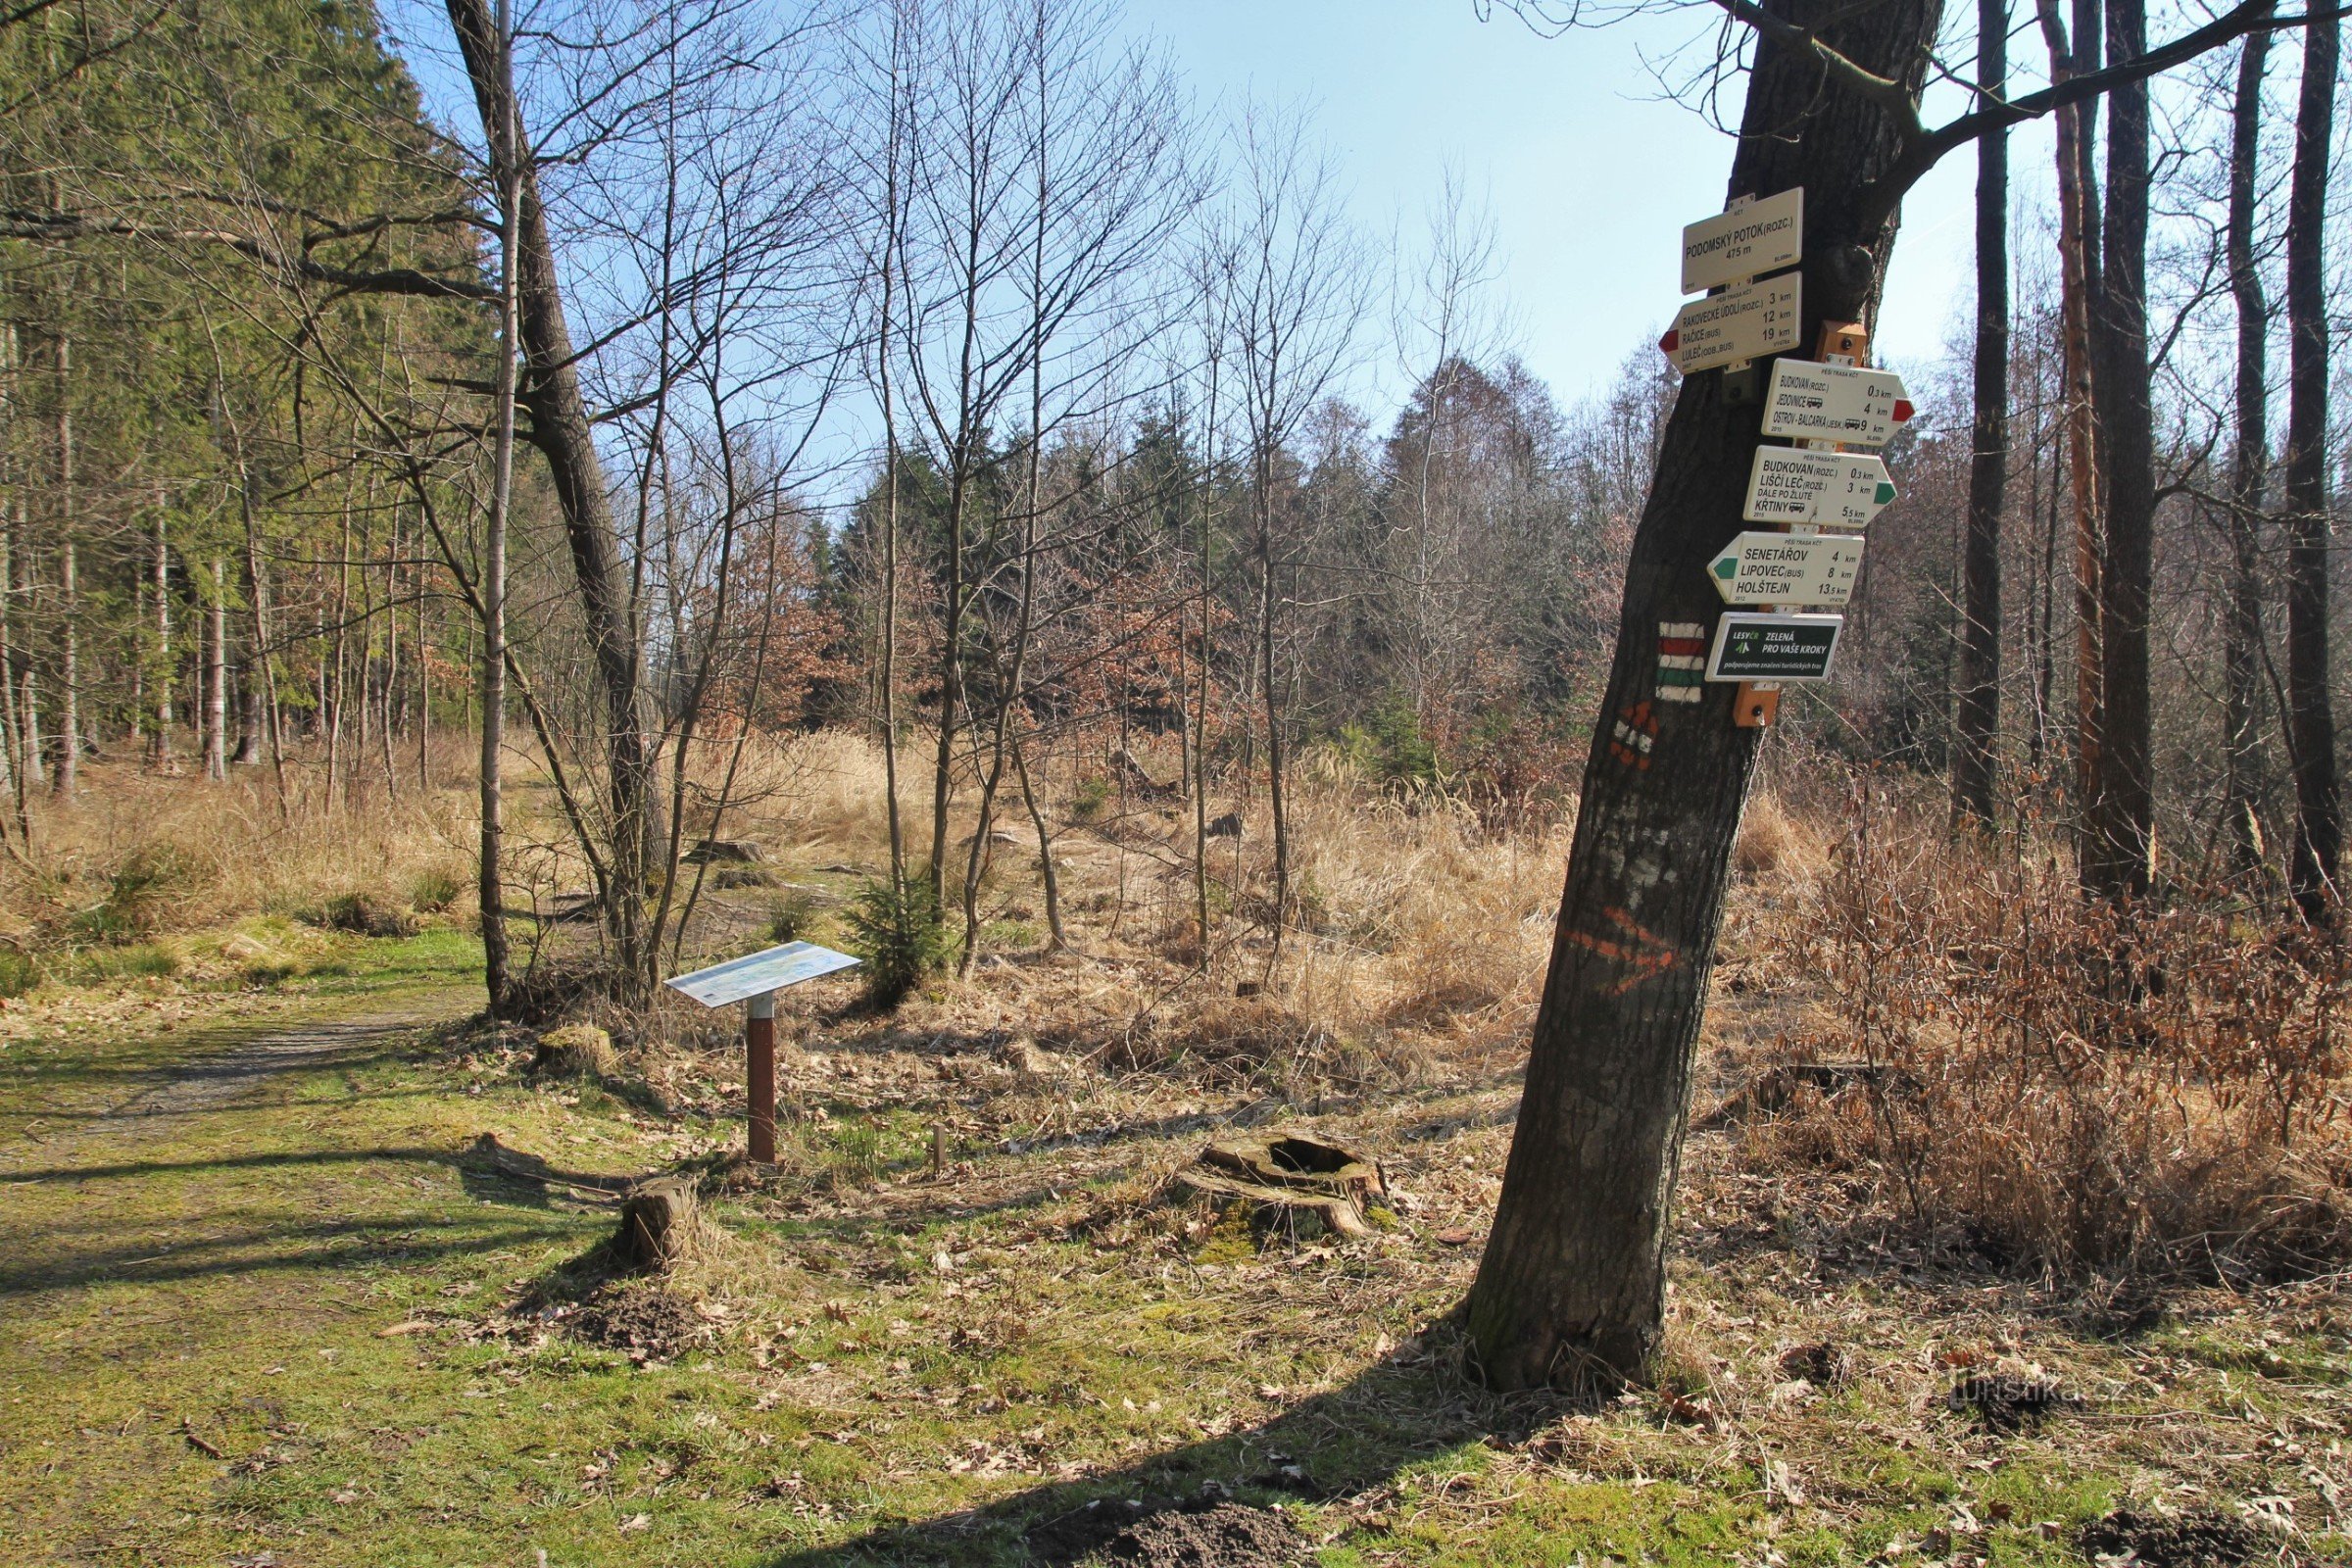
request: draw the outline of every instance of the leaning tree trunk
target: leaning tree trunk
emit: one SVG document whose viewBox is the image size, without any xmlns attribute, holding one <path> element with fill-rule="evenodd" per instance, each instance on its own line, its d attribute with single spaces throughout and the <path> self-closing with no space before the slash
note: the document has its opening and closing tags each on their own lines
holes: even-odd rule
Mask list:
<svg viewBox="0 0 2352 1568">
<path fill-rule="evenodd" d="M 2145 262 L 2149 207 L 2149 88 L 2143 79 L 2113 92 L 2109 118 L 2101 287 L 2090 324 L 2106 526 L 2100 579 L 2102 732 L 2082 876 L 2087 890 L 2108 898 L 2144 895 L 2150 884 L 2154 847 L 2149 637 L 2155 507 L 2153 411 L 2146 339 Z M 2127 64 L 2145 49 L 2144 0 L 2114 0 L 2107 11 L 2109 64 Z"/>
<path fill-rule="evenodd" d="M 2006 129 L 1981 139 L 1976 198 L 1977 314 L 1974 364 L 1974 417 L 1966 533 L 1963 555 L 1963 617 L 1951 787 L 1953 825 L 1991 823 L 1994 811 L 1993 783 L 1998 733 L 2001 621 L 2000 533 L 2007 472 L 2010 329 L 2007 237 L 2008 170 Z M 1979 86 L 1987 101 L 2004 95 L 2008 19 L 2006 0 L 1979 0 Z"/>
<path fill-rule="evenodd" d="M 2249 33 L 2241 48 L 2234 99 L 2227 226 L 2227 255 L 2237 320 L 2234 445 L 2226 526 L 2231 561 L 2225 630 L 2225 808 L 2231 875 L 2244 879 L 2259 876 L 2263 861 L 2258 810 L 2262 787 L 2258 737 L 2261 714 L 2263 637 L 2260 520 L 2267 478 L 2267 336 L 2270 317 L 2254 248 L 2262 87 L 2270 41 L 2268 30 Z"/>
<path fill-rule="evenodd" d="M 514 148 L 528 146 L 492 20 L 481 0 L 446 0 L 492 153 L 492 176 L 510 184 L 516 201 L 514 246 L 522 374 L 515 399 L 531 416 L 531 439 L 549 465 L 564 526 L 603 700 L 606 735 L 612 871 L 603 913 L 615 953 L 614 990 L 621 1001 L 636 1001 L 651 993 L 656 956 L 647 941 L 645 896 L 651 861 L 654 760 L 645 734 L 642 665 L 628 574 L 622 567 L 605 479 L 577 378 L 575 360 L 536 172 L 526 154 L 506 158 L 501 127 L 512 124 Z"/>
<path fill-rule="evenodd" d="M 1733 844 L 1754 762 L 1759 731 L 1734 727 L 1730 686 L 1709 686 L 1698 704 L 1658 701 L 1660 641 L 1685 623 L 1711 624 L 1722 608 L 1704 565 L 1737 533 L 1762 415 L 1756 402 L 1728 402 L 1722 372 L 1709 370 L 1683 381 L 1631 555 L 1614 662 L 1589 760 L 1555 941 L 1499 1206 L 1469 1304 L 1468 1325 L 1484 1374 L 1503 1388 L 1550 1383 L 1610 1388 L 1645 1364 L 1660 1335 L 1669 1200 L 1678 1168 L 1690 1074 Z M 1887 169 L 1898 148 L 1897 126 L 1886 108 L 1826 80 L 1814 57 L 1759 40 L 1729 192 L 1761 196 L 1802 185 L 1806 203 L 1803 344 L 1826 322 L 1861 320 L 1873 310 L 1893 223 L 1864 219 L 1865 182 Z M 1891 0 L 1859 12 L 1829 0 L 1794 0 L 1774 10 L 1799 23 L 1844 14 L 1827 36 L 1852 60 L 1902 82 L 1914 99 L 1939 16 L 1938 0 Z M 1611 744 L 1616 721 L 1654 731 L 1648 756 Z"/>
<path fill-rule="evenodd" d="M 2287 704 L 2297 813 L 2289 870 L 2290 889 L 2306 919 L 2326 918 L 2332 904 L 2343 833 L 2333 716 L 2328 689 L 2328 324 L 2323 239 L 2340 24 L 2331 17 L 2307 28 L 2289 194 L 2286 303 L 2290 331 L 2289 407 L 2285 462 L 2285 503 L 2290 533 L 2287 596 Z"/>
</svg>

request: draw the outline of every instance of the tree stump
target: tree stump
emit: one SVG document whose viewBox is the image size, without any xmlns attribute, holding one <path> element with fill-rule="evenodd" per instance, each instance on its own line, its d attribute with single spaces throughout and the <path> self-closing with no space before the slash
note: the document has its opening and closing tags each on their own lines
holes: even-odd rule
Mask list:
<svg viewBox="0 0 2352 1568">
<path fill-rule="evenodd" d="M 1266 1207 L 1299 1210 L 1318 1216 L 1331 1230 L 1349 1237 L 1372 1234 L 1366 1215 L 1371 1203 L 1387 1199 L 1385 1177 L 1377 1162 L 1350 1150 L 1302 1133 L 1290 1132 L 1263 1139 L 1224 1141 L 1208 1144 L 1193 1165 L 1178 1173 L 1178 1180 L 1195 1190 L 1213 1195 L 1243 1198 Z"/>
<path fill-rule="evenodd" d="M 617 1058 L 609 1032 L 600 1027 L 580 1023 L 549 1031 L 538 1039 L 531 1066 L 534 1071 L 568 1076 L 604 1077 L 617 1069 Z"/>
<path fill-rule="evenodd" d="M 681 857 L 683 863 L 692 864 L 733 863 L 740 864 L 758 864 L 765 858 L 760 846 L 751 841 L 715 839 L 706 839 L 697 843 Z"/>
<path fill-rule="evenodd" d="M 646 1178 L 632 1185 L 626 1196 L 612 1249 L 615 1259 L 623 1268 L 637 1272 L 664 1272 L 691 1255 L 698 1246 L 700 1232 L 699 1203 L 694 1184 L 683 1176 L 666 1175 Z"/>
</svg>

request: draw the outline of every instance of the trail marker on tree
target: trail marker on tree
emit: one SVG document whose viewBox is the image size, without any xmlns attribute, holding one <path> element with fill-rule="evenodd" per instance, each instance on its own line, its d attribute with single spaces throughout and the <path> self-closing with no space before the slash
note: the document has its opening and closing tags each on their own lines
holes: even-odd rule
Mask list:
<svg viewBox="0 0 2352 1568">
<path fill-rule="evenodd" d="M 1850 600 L 1863 552 L 1863 539 L 1845 535 L 1798 535 L 1760 531 L 1743 531 L 1709 564 L 1709 572 L 1726 603 L 1791 607 L 1844 604 Z"/>
<path fill-rule="evenodd" d="M 1764 436 L 1830 441 L 1858 446 L 1883 447 L 1914 413 L 1903 380 L 1892 371 L 1783 358 L 1775 361 L 1766 397 Z"/>
<path fill-rule="evenodd" d="M 749 1106 L 749 1154 L 753 1160 L 767 1164 L 775 1159 L 774 992 L 859 964 L 858 957 L 805 942 L 792 942 L 667 980 L 663 984 L 709 1008 L 746 1002 L 746 1084 Z"/>
<path fill-rule="evenodd" d="M 1781 614 L 1728 612 L 1719 619 L 1706 676 L 1709 681 L 1820 682 L 1828 679 L 1844 617 L 1837 614 Z"/>
<path fill-rule="evenodd" d="M 1713 295 L 1685 304 L 1660 345 L 1685 374 L 1787 352 L 1797 346 L 1801 304 L 1801 276 L 1794 274 L 1735 285 Z"/>
<path fill-rule="evenodd" d="M 1852 529 L 1866 528 L 1896 494 L 1883 460 L 1874 454 L 1831 452 L 1789 447 L 1761 446 L 1757 449 L 1742 511 L 1744 520 L 1788 524 L 1808 524 Z"/>
<path fill-rule="evenodd" d="M 1739 205 L 1721 214 L 1685 226 L 1682 233 L 1681 291 L 1688 295 L 1795 266 L 1802 254 L 1803 193 L 1801 186 Z"/>
</svg>

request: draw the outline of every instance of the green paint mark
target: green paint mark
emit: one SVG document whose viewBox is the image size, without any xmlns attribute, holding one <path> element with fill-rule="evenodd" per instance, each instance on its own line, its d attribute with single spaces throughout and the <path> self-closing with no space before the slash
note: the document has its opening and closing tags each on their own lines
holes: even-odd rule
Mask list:
<svg viewBox="0 0 2352 1568">
<path fill-rule="evenodd" d="M 1881 481 L 1876 486 L 1875 499 L 1877 505 L 1884 506 L 1889 504 L 1896 498 L 1896 489 L 1890 482 Z"/>
<path fill-rule="evenodd" d="M 1727 555 L 1714 563 L 1714 572 L 1720 578 L 1726 581 L 1734 580 L 1738 569 L 1738 562 L 1736 558 Z"/>
</svg>

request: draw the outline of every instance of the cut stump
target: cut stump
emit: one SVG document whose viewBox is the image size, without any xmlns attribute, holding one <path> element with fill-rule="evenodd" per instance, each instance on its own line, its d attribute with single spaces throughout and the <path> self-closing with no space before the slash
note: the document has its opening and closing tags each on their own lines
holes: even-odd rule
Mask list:
<svg viewBox="0 0 2352 1568">
<path fill-rule="evenodd" d="M 1284 1131 L 1263 1139 L 1213 1141 L 1177 1179 L 1204 1194 L 1245 1199 L 1263 1207 L 1310 1212 L 1342 1236 L 1371 1235 L 1367 1212 L 1373 1202 L 1387 1200 L 1385 1176 L 1376 1160 L 1309 1134 Z"/>
<path fill-rule="evenodd" d="M 625 1199 L 613 1247 L 614 1259 L 624 1268 L 639 1272 L 664 1272 L 691 1255 L 698 1244 L 700 1231 L 699 1203 L 694 1184 L 684 1177 L 669 1175 L 647 1178 L 632 1185 Z"/>
</svg>

